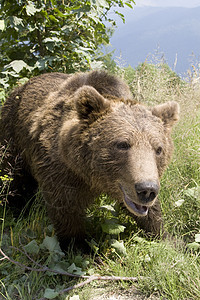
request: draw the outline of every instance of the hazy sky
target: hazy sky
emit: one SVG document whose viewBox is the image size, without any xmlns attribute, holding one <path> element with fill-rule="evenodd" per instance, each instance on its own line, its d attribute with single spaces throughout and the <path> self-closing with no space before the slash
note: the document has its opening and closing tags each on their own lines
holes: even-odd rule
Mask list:
<svg viewBox="0 0 200 300">
<path fill-rule="evenodd" d="M 149 6 L 154 7 L 154 6 L 159 7 L 195 7 L 200 6 L 200 0 L 135 0 L 136 6 L 137 7 L 145 6 Z"/>
</svg>

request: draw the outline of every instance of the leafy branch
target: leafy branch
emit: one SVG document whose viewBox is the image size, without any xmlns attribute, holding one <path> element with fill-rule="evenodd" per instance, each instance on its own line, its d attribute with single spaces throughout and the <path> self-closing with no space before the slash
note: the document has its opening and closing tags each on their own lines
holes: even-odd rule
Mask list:
<svg viewBox="0 0 200 300">
<path fill-rule="evenodd" d="M 53 0 L 47 1 L 43 0 L 35 1 L 21 1 L 13 0 L 12 6 L 8 0 L 0 0 L 0 70 L 0 84 L 5 89 L 12 87 L 21 78 L 35 76 L 43 72 L 56 71 L 71 73 L 77 71 L 82 71 L 90 68 L 92 61 L 95 60 L 98 50 L 103 44 L 108 44 L 110 37 L 109 26 L 116 26 L 116 22 L 109 14 L 111 8 L 129 6 L 131 9 L 135 1 L 131 0 L 89 0 L 65 1 Z M 19 64 L 17 73 L 12 67 L 15 61 Z M 124 21 L 124 16 L 120 12 L 120 16 Z M 117 14 L 116 8 L 114 11 Z"/>
</svg>

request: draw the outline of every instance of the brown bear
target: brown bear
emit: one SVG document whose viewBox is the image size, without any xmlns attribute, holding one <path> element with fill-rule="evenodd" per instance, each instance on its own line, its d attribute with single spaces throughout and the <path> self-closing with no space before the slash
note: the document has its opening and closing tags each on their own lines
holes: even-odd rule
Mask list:
<svg viewBox="0 0 200 300">
<path fill-rule="evenodd" d="M 80 238 L 84 236 L 84 224 L 85 209 L 102 193 L 106 193 L 111 197 L 124 204 L 128 210 L 136 219 L 139 225 L 147 232 L 158 235 L 162 226 L 161 213 L 158 196 L 160 185 L 159 180 L 165 168 L 168 164 L 173 151 L 173 145 L 171 137 L 171 130 L 179 115 L 179 105 L 175 102 L 169 102 L 149 108 L 135 101 L 127 85 L 119 78 L 104 71 L 93 71 L 69 75 L 58 73 L 45 74 L 32 78 L 25 84 L 16 89 L 7 100 L 2 108 L 0 128 L 1 132 L 1 143 L 9 142 L 11 156 L 19 155 L 22 168 L 21 173 L 29 174 L 29 179 L 34 178 L 42 192 L 49 216 L 54 225 L 58 237 L 62 245 L 72 237 Z"/>
</svg>

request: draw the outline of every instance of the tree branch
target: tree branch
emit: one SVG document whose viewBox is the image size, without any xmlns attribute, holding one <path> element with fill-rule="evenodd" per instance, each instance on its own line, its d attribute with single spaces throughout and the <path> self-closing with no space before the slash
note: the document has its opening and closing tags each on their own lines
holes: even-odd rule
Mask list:
<svg viewBox="0 0 200 300">
<path fill-rule="evenodd" d="M 35 264 L 36 265 L 41 267 L 39 268 L 35 268 L 29 267 L 19 262 L 14 260 L 6 255 L 0 247 L 0 254 L 4 257 L 0 258 L 0 261 L 7 260 L 12 263 L 26 270 L 38 272 L 51 272 L 56 274 L 63 275 L 76 278 L 86 279 L 86 280 L 68 288 L 64 289 L 60 291 L 59 292 L 60 295 L 70 291 L 70 290 L 79 288 L 95 280 L 99 280 L 118 281 L 122 280 L 123 281 L 131 281 L 136 282 L 138 281 L 138 277 L 130 277 L 110 276 L 103 276 L 97 275 L 99 274 L 89 276 L 85 275 L 78 275 L 70 273 L 64 271 L 54 270 L 49 268 L 45 266 L 42 266 L 33 260 L 26 252 L 14 247 L 11 248 L 13 248 L 18 251 L 19 251 L 26 256 L 29 260 Z M 41 298 L 37 300 L 44 300 L 47 298 Z M 144 277 L 140 277 L 140 279 L 144 279 Z"/>
</svg>

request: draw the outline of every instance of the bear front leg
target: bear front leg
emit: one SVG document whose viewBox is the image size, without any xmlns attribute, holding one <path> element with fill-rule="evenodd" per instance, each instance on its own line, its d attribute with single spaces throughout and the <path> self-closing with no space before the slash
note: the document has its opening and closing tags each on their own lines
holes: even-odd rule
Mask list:
<svg viewBox="0 0 200 300">
<path fill-rule="evenodd" d="M 48 214 L 52 222 L 57 236 L 62 250 L 66 250 L 70 244 L 74 244 L 78 248 L 84 248 L 85 240 L 85 226 L 84 222 L 85 216 L 84 211 L 80 212 L 79 210 L 74 210 L 73 207 L 69 207 L 65 206 L 58 208 L 53 207 L 47 204 L 47 208 Z"/>
<path fill-rule="evenodd" d="M 147 216 L 143 217 L 140 217 L 134 216 L 134 218 L 136 221 L 139 227 L 145 231 L 149 235 L 158 237 L 160 236 L 164 239 L 167 235 L 163 228 L 163 221 L 162 216 L 160 203 L 158 199 L 157 199 L 155 203 L 151 208 L 150 206 Z"/>
<path fill-rule="evenodd" d="M 49 182 L 42 186 L 41 188 L 46 204 L 48 214 L 55 229 L 56 234 L 58 238 L 62 249 L 66 250 L 71 243 L 75 243 L 78 248 L 84 249 L 85 239 L 85 209 L 87 208 L 92 196 L 87 186 L 82 184 L 77 178 L 72 178 L 73 183 L 71 183 L 68 176 L 66 182 L 64 175 L 60 179 L 58 184 L 53 184 L 56 180 L 52 181 L 50 186 Z M 77 183 L 78 187 L 74 184 Z"/>
</svg>

